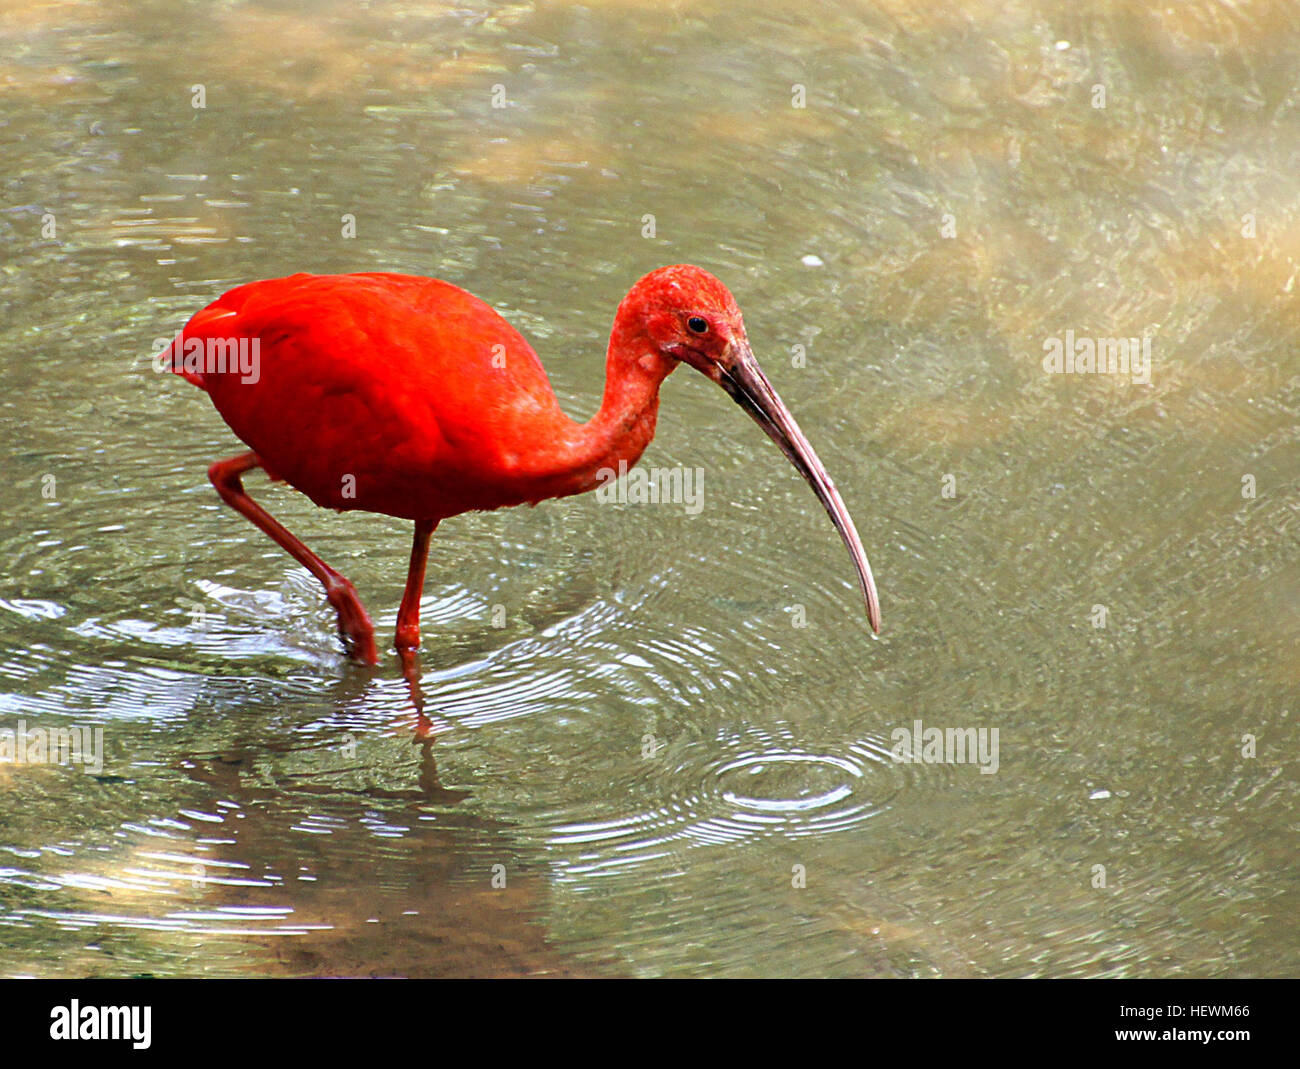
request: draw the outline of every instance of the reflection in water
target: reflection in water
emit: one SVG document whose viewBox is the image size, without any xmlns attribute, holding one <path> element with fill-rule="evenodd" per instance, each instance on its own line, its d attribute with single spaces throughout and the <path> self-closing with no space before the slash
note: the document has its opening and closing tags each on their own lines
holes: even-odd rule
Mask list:
<svg viewBox="0 0 1300 1069">
<path fill-rule="evenodd" d="M 438 779 L 430 739 L 417 742 L 420 754 L 418 787 L 402 789 L 349 785 L 366 772 L 364 765 L 279 775 L 273 789 L 243 787 L 242 774 L 254 771 L 260 754 L 227 754 L 182 762 L 187 774 L 211 787 L 244 818 L 236 822 L 220 819 L 232 837 L 222 845 L 218 872 L 233 865 L 279 872 L 296 881 L 291 906 L 258 906 L 256 892 L 218 891 L 228 903 L 213 911 L 203 907 L 186 915 L 189 921 L 222 934 L 234 914 L 267 915 L 274 929 L 249 931 L 272 971 L 291 974 L 444 976 L 449 975 L 573 975 L 573 968 L 549 947 L 538 919 L 545 906 L 545 883 L 504 857 L 472 882 L 465 880 L 476 864 L 465 854 L 462 835 L 443 810 L 467 797 L 470 792 L 443 788 Z M 280 804 L 271 819 L 261 816 L 259 802 L 282 802 L 305 794 L 315 802 L 299 802 L 302 815 L 287 829 Z M 328 844 L 328 850 L 303 848 L 304 835 Z M 383 848 L 384 840 L 401 842 L 397 854 Z M 365 799 L 386 803 L 381 810 L 365 808 Z M 477 830 L 491 835 L 502 830 L 486 825 Z M 266 884 L 283 896 L 283 883 Z M 200 862 L 206 880 L 207 862 Z"/>
<path fill-rule="evenodd" d="M 0 432 L 0 725 L 102 726 L 107 754 L 100 777 L 72 767 L 0 765 L 0 974 L 503 973 L 1015 975 L 1294 974 L 1300 933 L 1290 902 L 1300 584 L 1296 287 L 1300 213 L 1293 186 L 1300 25 L 1288 3 L 830 3 L 802 13 L 764 4 L 695 4 L 689 18 L 643 3 L 511 5 L 316 1 L 299 8 L 17 3 L 0 13 L 4 137 Z M 674 376 L 647 464 L 707 468 L 703 513 L 574 500 L 442 524 L 430 559 L 421 693 L 413 696 L 392 658 L 372 672 L 344 663 L 316 584 L 217 502 L 203 470 L 236 445 L 190 390 L 152 373 L 151 343 L 235 283 L 292 272 L 388 269 L 440 275 L 485 296 L 538 346 L 567 411 L 582 418 L 597 407 L 608 324 L 628 284 L 651 267 L 684 260 L 711 268 L 737 293 L 757 353 L 821 452 L 873 551 L 888 627 L 870 641 L 834 534 L 777 452 L 708 388 Z M 379 517 L 328 516 L 281 487 L 265 503 L 378 605 L 396 606 L 410 532 Z M 1000 769 L 891 760 L 890 733 L 915 722 L 1001 732 Z M 1044 342 L 1074 337 L 1150 339 L 1150 385 L 1123 376 L 1045 374 Z"/>
<path fill-rule="evenodd" d="M 62 900 L 59 909 L 38 902 L 10 918 L 20 926 L 48 923 L 77 936 L 86 944 L 61 971 L 120 971 L 129 960 L 167 950 L 207 974 L 239 973 L 252 961 L 261 972 L 328 975 L 573 975 L 576 969 L 550 948 L 538 919 L 545 907 L 546 885 L 507 847 L 508 829 L 474 818 L 458 818 L 450 809 L 470 794 L 440 784 L 430 739 L 417 739 L 418 779 L 414 787 L 395 788 L 364 782 L 372 770 L 354 757 L 368 742 L 338 731 L 329 739 L 180 757 L 174 767 L 205 789 L 204 808 L 181 806 L 171 818 L 123 821 L 109 850 L 61 850 L 59 872 L 27 872 L 25 887 Z M 336 750 L 345 763 L 292 772 L 297 763 L 317 764 Z"/>
</svg>

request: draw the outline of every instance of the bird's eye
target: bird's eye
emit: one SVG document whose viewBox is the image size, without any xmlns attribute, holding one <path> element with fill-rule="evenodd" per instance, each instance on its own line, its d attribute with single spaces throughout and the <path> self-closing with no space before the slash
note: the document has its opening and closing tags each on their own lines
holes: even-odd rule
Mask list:
<svg viewBox="0 0 1300 1069">
<path fill-rule="evenodd" d="M 688 319 L 687 324 L 688 328 L 694 333 L 704 335 L 708 330 L 708 323 L 703 317 L 697 316 L 693 316 Z"/>
</svg>

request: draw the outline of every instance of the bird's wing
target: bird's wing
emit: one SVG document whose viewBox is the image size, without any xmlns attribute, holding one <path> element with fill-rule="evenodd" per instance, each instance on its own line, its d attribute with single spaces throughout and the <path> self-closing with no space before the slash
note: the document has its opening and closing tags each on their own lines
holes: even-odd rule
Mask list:
<svg viewBox="0 0 1300 1069">
<path fill-rule="evenodd" d="M 183 362 L 181 372 L 204 387 L 231 428 L 256 451 L 266 467 L 324 505 L 418 516 L 434 497 L 447 509 L 489 507 L 492 480 L 508 470 L 515 452 L 525 447 L 530 431 L 563 417 L 538 358 L 522 337 L 485 303 L 446 282 L 403 275 L 366 274 L 338 276 L 298 275 L 237 287 L 196 315 L 183 331 L 184 358 L 202 342 L 204 366 Z M 208 346 L 229 347 L 232 341 L 244 343 L 240 353 L 256 358 L 214 367 Z"/>
</svg>

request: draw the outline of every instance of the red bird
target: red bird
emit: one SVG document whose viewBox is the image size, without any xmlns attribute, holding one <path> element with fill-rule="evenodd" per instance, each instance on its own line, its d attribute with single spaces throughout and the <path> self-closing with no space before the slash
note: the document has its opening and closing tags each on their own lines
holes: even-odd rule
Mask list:
<svg viewBox="0 0 1300 1069">
<path fill-rule="evenodd" d="M 159 361 L 206 391 L 224 420 L 252 451 L 212 464 L 208 475 L 223 499 L 270 536 L 323 584 L 346 648 L 358 661 L 377 663 L 373 626 L 350 581 L 331 568 L 246 494 L 242 474 L 257 467 L 295 487 L 322 507 L 383 513 L 415 521 L 414 545 L 396 629 L 396 649 L 409 670 L 419 643 L 419 611 L 430 536 L 441 520 L 472 510 L 491 510 L 595 489 L 603 470 L 636 463 L 654 435 L 660 384 L 683 361 L 722 387 L 757 422 L 811 485 L 846 543 L 855 565 L 873 630 L 879 632 L 880 610 L 869 563 L 846 507 L 816 454 L 754 359 L 735 300 L 722 282 L 696 266 L 680 265 L 659 269 L 638 280 L 618 308 L 607 349 L 605 393 L 598 413 L 586 423 L 574 422 L 560 409 L 542 364 L 525 339 L 488 304 L 444 280 L 396 274 L 300 275 L 245 284 L 226 293 L 191 319 Z"/>
</svg>

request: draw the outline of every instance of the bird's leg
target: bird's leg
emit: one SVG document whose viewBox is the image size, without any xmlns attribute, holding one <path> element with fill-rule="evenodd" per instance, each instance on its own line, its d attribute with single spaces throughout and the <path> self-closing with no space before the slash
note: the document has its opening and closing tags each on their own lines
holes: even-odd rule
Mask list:
<svg viewBox="0 0 1300 1069">
<path fill-rule="evenodd" d="M 252 499 L 243 488 L 241 476 L 245 471 L 262 466 L 254 451 L 213 463 L 209 469 L 209 477 L 223 500 L 262 530 L 321 582 L 331 605 L 337 611 L 339 632 L 347 651 L 354 659 L 370 664 L 378 663 L 372 623 L 351 583 L 323 561 Z"/>
<path fill-rule="evenodd" d="M 410 685 L 417 710 L 422 712 L 423 702 L 418 683 L 419 675 L 417 651 L 420 643 L 419 617 L 430 538 L 437 525 L 437 520 L 420 519 L 416 521 L 407 581 L 397 620 L 395 646 L 401 660 L 404 675 Z"/>
</svg>

